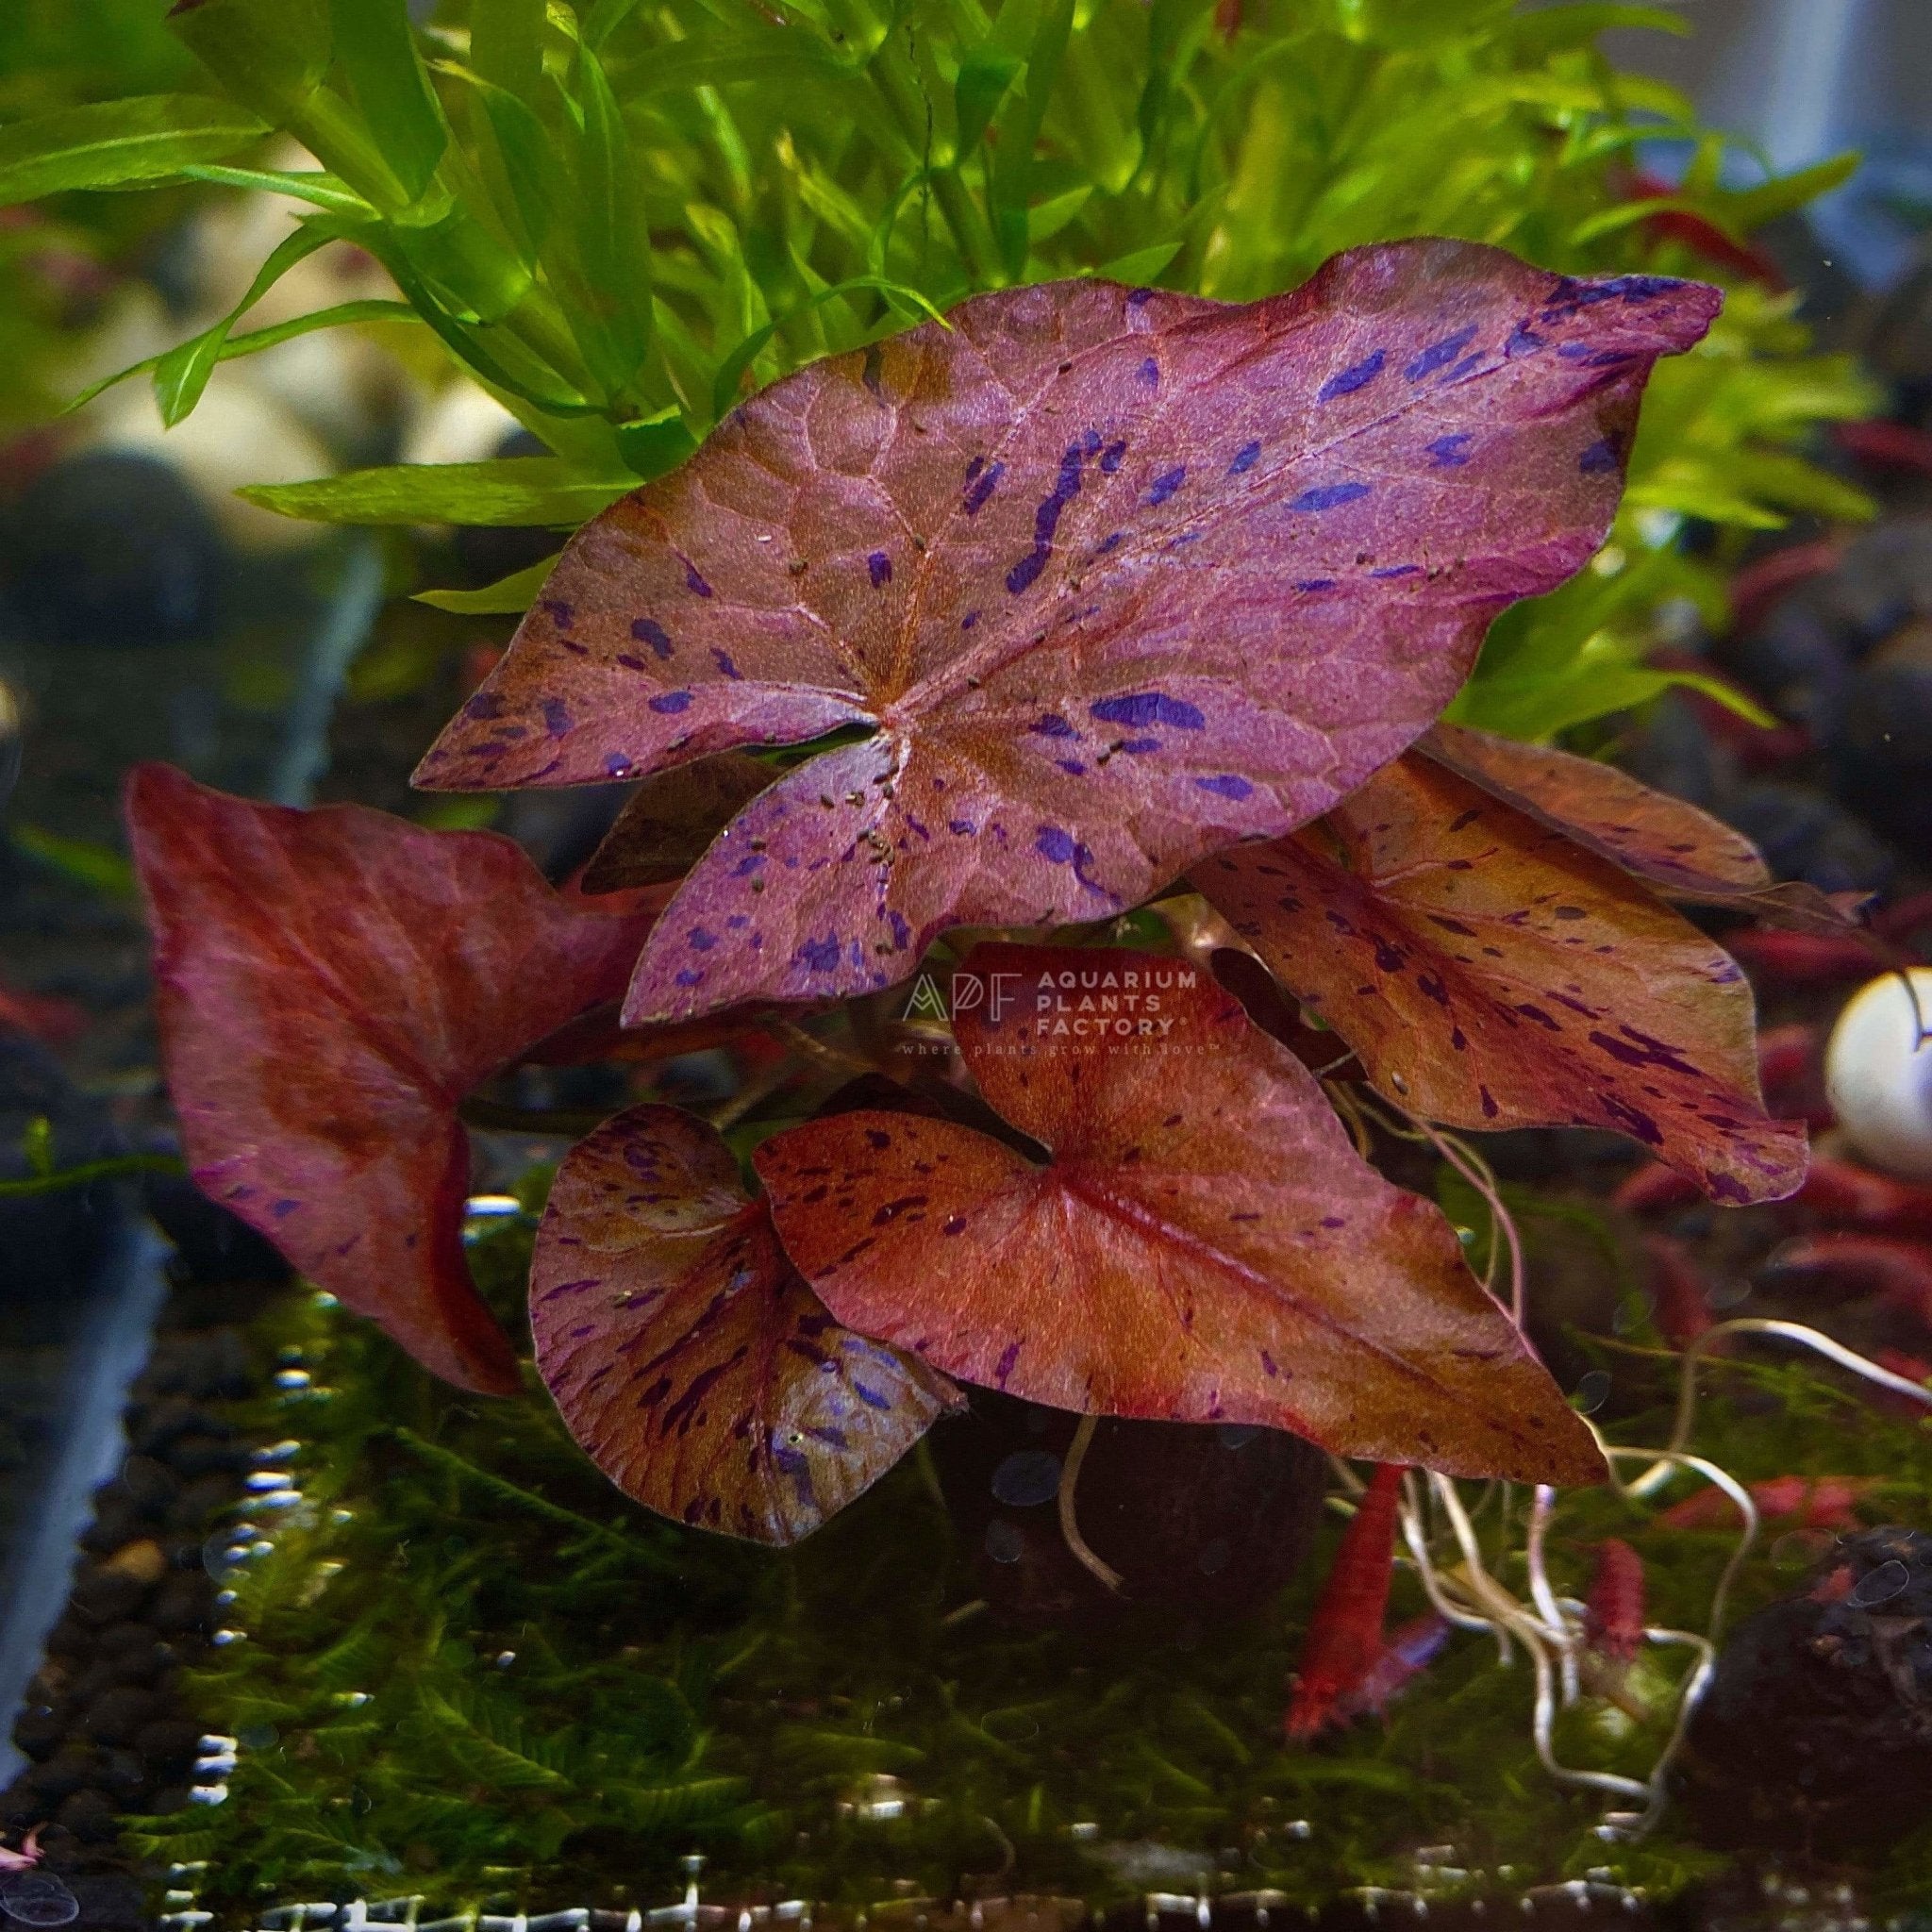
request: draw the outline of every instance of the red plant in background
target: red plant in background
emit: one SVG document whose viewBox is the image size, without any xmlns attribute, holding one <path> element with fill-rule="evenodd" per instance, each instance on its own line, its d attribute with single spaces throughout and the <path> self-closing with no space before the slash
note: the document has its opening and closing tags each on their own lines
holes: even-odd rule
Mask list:
<svg viewBox="0 0 1932 1932">
<path fill-rule="evenodd" d="M 1603 539 L 1651 362 L 1702 336 L 1716 292 L 1656 276 L 1577 282 L 1470 244 L 1425 242 L 1356 251 L 1290 295 L 1240 308 L 1084 281 L 980 296 L 939 325 L 806 369 L 741 408 L 684 468 L 619 503 L 575 537 L 508 652 L 425 759 L 420 779 L 439 789 L 646 780 L 577 893 L 557 894 L 491 834 L 431 834 L 348 808 L 288 814 L 150 770 L 129 792 L 137 856 L 157 931 L 168 1067 L 194 1169 L 209 1190 L 433 1369 L 475 1389 L 514 1387 L 517 1363 L 467 1280 L 458 1237 L 466 1168 L 458 1109 L 479 1083 L 520 1058 L 608 1051 L 614 997 L 648 1050 L 719 1036 L 789 1003 L 851 1000 L 850 1056 L 908 1075 L 887 1106 L 821 1113 L 759 1146 L 753 1196 L 710 1124 L 659 1106 L 621 1112 L 567 1158 L 540 1233 L 531 1291 L 538 1366 L 580 1441 L 632 1496 L 688 1523 L 789 1541 L 864 1489 L 973 1381 L 1092 1415 L 1262 1422 L 1379 1461 L 1557 1483 L 1596 1479 L 1598 1452 L 1505 1312 L 1473 1280 L 1443 1216 L 1374 1170 L 1315 1075 L 1183 954 L 1000 942 L 978 946 L 953 983 L 953 1060 L 908 1074 L 882 1000 L 949 926 L 1090 927 L 1196 889 L 1232 919 L 1284 1008 L 1300 997 L 1353 1049 L 1325 1069 L 1423 1118 L 1490 1128 L 1577 1122 L 1620 1129 L 1719 1200 L 1774 1199 L 1803 1178 L 1804 1135 L 1759 1104 L 1748 993 L 1732 964 L 1665 903 L 1706 901 L 1828 929 L 1836 910 L 1771 882 L 1733 834 L 1603 767 L 1434 725 L 1499 608 L 1563 582 Z M 1369 1647 L 1327 1695 L 1381 1697 Z M 890 1003 L 932 1019 L 939 982 Z M 746 748 L 805 746 L 787 770 Z M 596 894 L 667 880 L 656 901 Z"/>
</svg>

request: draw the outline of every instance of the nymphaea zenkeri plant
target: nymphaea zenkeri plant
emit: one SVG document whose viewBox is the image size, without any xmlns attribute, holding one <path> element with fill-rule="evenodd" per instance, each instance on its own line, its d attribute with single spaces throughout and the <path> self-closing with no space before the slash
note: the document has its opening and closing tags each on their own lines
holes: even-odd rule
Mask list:
<svg viewBox="0 0 1932 1932">
<path fill-rule="evenodd" d="M 1719 298 L 1696 283 L 1558 277 L 1477 245 L 1422 241 L 1342 255 L 1292 294 L 1242 306 L 1082 280 L 983 294 L 904 336 L 808 367 L 741 408 L 685 466 L 611 507 L 574 539 L 505 659 L 425 757 L 418 781 L 440 790 L 641 781 L 586 879 L 558 891 L 494 834 L 425 831 L 354 807 L 300 813 L 223 797 L 160 768 L 136 774 L 129 811 L 158 938 L 168 1065 L 193 1168 L 208 1190 L 437 1373 L 476 1391 L 514 1391 L 519 1365 L 469 1280 L 461 1253 L 464 1097 L 522 1058 L 659 1052 L 848 1004 L 840 1052 L 877 1071 L 756 1147 L 752 1180 L 711 1124 L 660 1104 L 618 1112 L 564 1159 L 537 1238 L 530 1295 L 537 1368 L 585 1448 L 634 1498 L 683 1521 L 773 1542 L 798 1538 L 866 1487 L 974 1382 L 1082 1412 L 1294 1429 L 1337 1453 L 1529 1481 L 1582 1484 L 1602 1473 L 1596 1447 L 1431 1204 L 1391 1184 L 1362 1158 L 1314 1072 L 1259 1026 L 1158 919 L 1123 920 L 1148 905 L 1212 906 L 1262 968 L 1339 1035 L 1370 1090 L 1421 1119 L 1476 1128 L 1575 1124 L 1620 1130 L 1726 1202 L 1781 1196 L 1803 1175 L 1802 1130 L 1766 1118 L 1756 1085 L 1749 991 L 1726 956 L 1665 903 L 1674 896 L 1822 917 L 1777 897 L 1751 849 L 1705 817 L 1592 763 L 1439 724 L 1496 611 L 1574 574 L 1607 530 L 1651 364 L 1701 338 Z M 944 972 L 906 983 L 956 926 L 981 929 L 952 978 L 945 1059 L 894 1058 L 879 1016 L 944 1004 Z"/>
</svg>

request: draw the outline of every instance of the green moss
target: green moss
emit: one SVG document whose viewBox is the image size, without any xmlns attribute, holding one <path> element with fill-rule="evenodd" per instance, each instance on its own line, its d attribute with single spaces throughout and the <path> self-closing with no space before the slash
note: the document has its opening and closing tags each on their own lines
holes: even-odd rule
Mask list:
<svg viewBox="0 0 1932 1932">
<path fill-rule="evenodd" d="M 1191 1644 L 1131 1623 L 1100 1637 L 1005 1631 L 974 1608 L 971 1553 L 957 1544 L 924 1457 L 914 1457 L 819 1535 L 791 1552 L 759 1551 L 650 1518 L 609 1489 L 566 1437 L 545 1397 L 480 1401 L 434 1384 L 372 1329 L 314 1297 L 275 1314 L 274 1341 L 314 1377 L 243 1416 L 265 1436 L 304 1441 L 292 1467 L 307 1501 L 266 1556 L 235 1573 L 229 1621 L 244 1632 L 192 1685 L 207 1725 L 244 1740 L 227 1803 L 142 1822 L 138 1842 L 155 1857 L 205 1858 L 219 1922 L 279 1898 L 426 1893 L 436 1907 L 662 1904 L 678 1893 L 685 1854 L 704 1853 L 714 1896 L 748 1889 L 856 1907 L 901 1894 L 1041 1890 L 1109 1904 L 1149 1889 L 1275 1889 L 1308 1906 L 1361 1885 L 1414 1886 L 1417 1848 L 1443 1844 L 1485 1890 L 1548 1882 L 1603 1868 L 1660 1896 L 1718 1865 L 1675 1818 L 1634 1848 L 1599 1840 L 1600 1802 L 1557 1789 L 1535 1762 L 1528 1737 L 1529 1671 L 1498 1668 L 1493 1642 L 1463 1636 L 1390 1713 L 1307 1751 L 1280 1742 L 1285 1687 L 1323 1562 L 1262 1617 Z M 1886 1475 L 1888 1515 L 1918 1521 L 1932 1485 L 1932 1431 L 1885 1415 L 1795 1366 L 1714 1364 L 1697 1446 L 1748 1479 L 1798 1470 Z M 1731 1539 L 1654 1529 L 1644 1511 L 1603 1491 L 1565 1497 L 1551 1549 L 1557 1588 L 1581 1592 L 1595 1538 L 1627 1535 L 1645 1554 L 1654 1619 L 1699 1628 Z M 1641 1775 L 1661 1743 L 1665 1690 L 1686 1654 L 1656 1651 L 1641 1667 L 1658 1719 L 1634 1727 L 1596 1702 L 1563 1714 L 1556 1745 L 1562 1760 Z M 1505 1580 L 1521 1592 L 1522 1493 L 1491 1491 L 1476 1522 Z M 1733 1616 L 1792 1587 L 1807 1553 L 1775 1537 L 1746 1566 Z M 498 1301 L 513 1297 L 528 1238 L 511 1229 L 473 1251 Z M 1662 1441 L 1670 1364 L 1658 1362 L 1657 1408 L 1618 1426 L 1620 1440 Z M 1888 1884 L 1902 1901 L 1932 1862 L 1932 1844 L 1903 1860 Z M 1418 1585 L 1402 1576 L 1391 1614 L 1422 1608 Z M 901 1817 L 861 1815 L 881 1795 L 904 1800 Z"/>
</svg>

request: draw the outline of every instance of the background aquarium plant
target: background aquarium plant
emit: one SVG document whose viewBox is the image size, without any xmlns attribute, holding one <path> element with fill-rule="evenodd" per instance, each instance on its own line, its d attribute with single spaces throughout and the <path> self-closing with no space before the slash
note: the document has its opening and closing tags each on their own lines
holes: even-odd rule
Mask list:
<svg viewBox="0 0 1932 1932">
<path fill-rule="evenodd" d="M 241 492 L 253 513 L 368 530 L 456 528 L 327 552 L 339 573 L 277 803 L 233 796 L 160 764 L 127 789 L 128 838 L 153 941 L 160 1047 L 187 1166 L 307 1284 L 263 1295 L 216 1415 L 209 1470 L 240 1483 L 165 1662 L 124 1683 L 108 1584 L 56 1644 L 28 1804 L 114 1753 L 129 1829 L 177 1924 L 298 1900 L 406 1900 L 390 1915 L 661 1907 L 823 1916 L 1723 1902 L 1776 1820 L 1803 1873 L 1857 1871 L 1870 1903 L 1904 1905 L 1924 1871 L 1924 1368 L 1882 1337 L 1755 1312 L 1724 1321 L 1718 1268 L 1845 1281 L 1898 1315 L 1923 1191 L 1840 1158 L 1801 1051 L 1761 1035 L 1740 959 L 1811 975 L 1907 958 L 1917 926 L 1860 920 L 1861 894 L 1766 861 L 1697 807 L 1584 756 L 1677 692 L 1711 732 L 1777 737 L 1765 685 L 1687 650 L 1746 594 L 1732 573 L 1790 518 L 1851 525 L 1872 510 L 1819 426 L 1865 415 L 1875 392 L 1848 358 L 1813 353 L 1798 302 L 1753 237 L 1844 179 L 1849 158 L 1781 179 L 1598 39 L 1681 24 L 1653 8 L 1499 0 L 183 0 L 109 60 L 32 8 L 8 32 L 0 196 L 24 207 L 10 236 L 115 258 L 177 206 L 284 208 L 216 318 L 131 366 L 63 385 L 77 410 L 147 385 L 161 423 L 215 408 L 222 366 L 340 332 L 409 378 L 461 375 L 503 453 L 448 459 L 460 440 L 336 417 L 309 446 L 329 473 Z M 303 811 L 338 737 L 388 696 L 459 699 L 408 817 L 334 802 Z M 18 277 L 0 312 L 22 423 L 47 411 L 74 317 Z M 16 1835 L 0 1903 L 51 1912 L 70 1848 Z M 497 831 L 528 828 L 548 787 L 590 788 L 542 869 Z M 1549 1158 L 1599 1163 L 1585 1183 L 1541 1187 L 1519 1137 L 1588 1128 Z M 1754 1761 L 1752 1720 L 1781 1696 L 1803 1769 Z M 158 1468 L 169 1382 L 137 1388 L 135 1434 Z M 88 1669 L 193 1714 L 109 1713 Z M 1644 143 L 1678 143 L 1680 181 L 1644 170 Z M 317 262 L 352 265 L 334 300 L 308 299 Z"/>
</svg>

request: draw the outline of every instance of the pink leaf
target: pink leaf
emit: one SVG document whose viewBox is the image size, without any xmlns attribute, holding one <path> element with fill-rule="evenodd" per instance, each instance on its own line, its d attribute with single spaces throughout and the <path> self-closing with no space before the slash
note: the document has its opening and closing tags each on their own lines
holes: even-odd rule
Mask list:
<svg viewBox="0 0 1932 1932">
<path fill-rule="evenodd" d="M 671 1107 L 646 1106 L 620 1114 L 574 1149 L 559 1170 L 539 1236 L 531 1274 L 531 1314 L 540 1370 L 576 1440 L 626 1494 L 675 1519 L 761 1541 L 792 1543 L 852 1500 L 902 1457 L 937 1416 L 961 1400 L 947 1381 L 915 1359 L 840 1326 L 783 1255 L 764 1203 L 747 1197 L 731 1153 L 709 1125 Z"/>
<path fill-rule="evenodd" d="M 1290 1052 L 1249 1024 L 1238 1003 L 1188 961 L 1136 952 L 987 944 L 975 948 L 954 981 L 955 1036 L 990 1106 L 1051 1154 L 1042 1166 L 1003 1141 L 945 1121 L 868 1110 L 818 1120 L 765 1141 L 755 1157 L 786 1250 L 839 1318 L 958 1377 L 1065 1409 L 1147 1419 L 1258 1424 L 1293 1430 L 1338 1453 L 1528 1481 L 1595 1482 L 1603 1470 L 1591 1440 L 1509 1320 L 1468 1273 L 1453 1230 L 1432 1204 L 1391 1185 L 1359 1158 L 1312 1076 Z"/>
<path fill-rule="evenodd" d="M 1698 341 L 1720 302 L 1713 289 L 1653 277 L 1575 282 L 1477 244 L 1423 240 L 1341 255 L 1296 292 L 1242 307 L 1083 280 L 978 296 L 938 324 L 806 369 L 746 404 L 684 468 L 611 507 L 575 539 L 504 661 L 425 758 L 417 782 L 455 789 L 584 782 L 648 773 L 745 744 L 798 742 L 850 726 L 874 735 L 808 760 L 756 797 L 708 850 L 646 947 L 625 1009 L 633 1022 L 686 1015 L 753 997 L 840 998 L 892 983 L 945 925 L 1081 922 L 1121 911 L 1230 841 L 1283 833 L 1324 809 L 1418 737 L 1459 686 L 1496 611 L 1561 582 L 1591 556 L 1614 511 L 1641 391 L 1655 358 Z"/>
<path fill-rule="evenodd" d="M 558 894 L 513 842 L 489 832 L 430 832 L 362 807 L 334 806 L 303 812 L 223 795 L 164 765 L 142 765 L 130 775 L 125 808 L 154 935 L 159 1022 L 171 1090 L 195 1179 L 212 1197 L 266 1236 L 308 1276 L 379 1324 L 425 1366 L 461 1387 L 504 1393 L 520 1387 L 515 1356 L 473 1286 L 459 1240 L 470 1158 L 457 1108 L 466 1094 L 525 1050 L 619 990 L 650 917 Z"/>
</svg>

